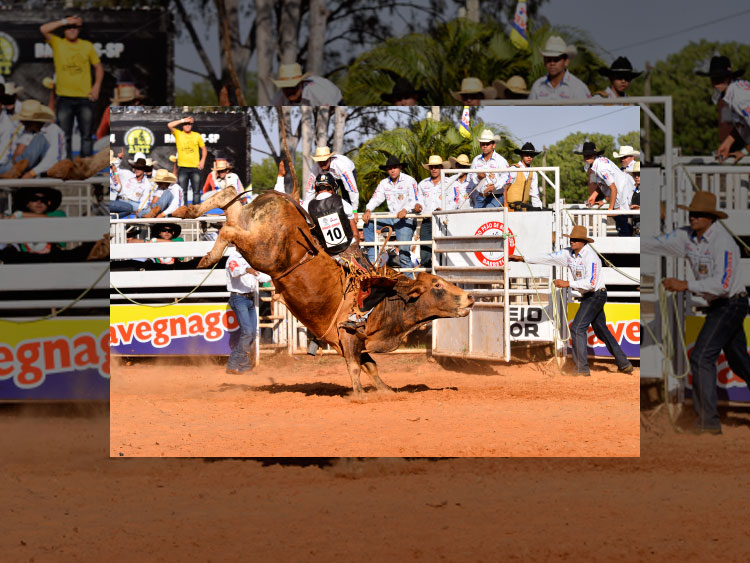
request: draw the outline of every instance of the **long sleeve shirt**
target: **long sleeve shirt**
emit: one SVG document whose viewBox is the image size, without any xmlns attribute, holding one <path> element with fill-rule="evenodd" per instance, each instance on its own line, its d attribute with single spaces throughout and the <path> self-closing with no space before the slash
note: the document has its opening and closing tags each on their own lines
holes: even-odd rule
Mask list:
<svg viewBox="0 0 750 563">
<path fill-rule="evenodd" d="M 127 200 L 140 206 L 146 196 L 151 192 L 152 184 L 145 174 L 142 176 L 140 181 L 136 178 L 135 173 L 130 170 L 119 169 L 118 174 L 122 187 L 119 196 L 122 199 Z"/>
<path fill-rule="evenodd" d="M 532 100 L 577 99 L 582 99 L 591 97 L 590 90 L 582 81 L 566 70 L 562 80 L 557 86 L 553 86 L 549 80 L 549 75 L 542 76 L 533 83 L 529 94 L 528 99 Z"/>
<path fill-rule="evenodd" d="M 330 166 L 328 172 L 336 179 L 341 181 L 356 214 L 359 202 L 359 191 L 357 185 L 355 174 L 355 165 L 353 161 L 344 155 L 336 154 L 331 157 Z M 304 201 L 309 201 L 315 198 L 315 178 L 323 172 L 317 161 L 312 168 L 307 180 L 305 187 L 305 194 Z"/>
<path fill-rule="evenodd" d="M 419 197 L 423 207 L 422 213 L 426 214 L 442 208 L 442 192 L 441 188 L 442 184 L 439 180 L 437 184 L 435 184 L 430 176 L 420 181 L 418 185 L 418 189 Z"/>
<path fill-rule="evenodd" d="M 571 275 L 570 287 L 584 293 L 606 289 L 602 274 L 602 263 L 595 250 L 587 243 L 577 255 L 570 247 L 548 254 L 537 255 L 524 258 L 527 263 L 553 265 L 569 268 Z"/>
<path fill-rule="evenodd" d="M 166 190 L 159 188 L 157 184 L 153 184 L 153 188 L 148 193 L 144 193 L 144 197 L 142 198 L 139 206 L 139 210 L 145 207 L 154 201 L 159 199 L 163 195 L 164 191 L 169 191 L 172 195 L 172 199 L 166 209 L 162 209 L 160 212 L 167 216 L 171 215 L 177 208 L 184 205 L 183 197 L 184 197 L 182 188 L 178 184 L 174 183 L 169 186 Z"/>
<path fill-rule="evenodd" d="M 741 135 L 745 144 L 750 144 L 750 81 L 744 80 L 737 80 L 731 82 L 724 94 L 723 99 L 731 111 L 731 120 Z"/>
<path fill-rule="evenodd" d="M 543 204 L 540 198 L 540 194 L 538 184 L 538 176 L 536 172 L 525 172 L 517 172 L 511 173 L 510 183 L 514 182 L 517 174 L 523 174 L 526 181 L 531 173 L 531 182 L 529 190 L 530 202 L 534 207 L 542 208 Z M 513 165 L 521 168 L 528 168 L 522 161 L 520 161 Z"/>
<path fill-rule="evenodd" d="M 389 212 L 393 214 L 397 213 L 404 209 L 408 212 L 412 212 L 417 203 L 424 205 L 419 196 L 417 184 L 414 178 L 402 172 L 399 176 L 397 180 L 393 181 L 390 177 L 385 178 L 379 183 L 366 207 L 367 210 L 372 211 L 386 200 Z"/>
<path fill-rule="evenodd" d="M 312 75 L 303 80 L 301 99 L 297 102 L 290 102 L 281 89 L 277 90 L 270 105 L 277 106 L 292 106 L 299 105 L 303 106 L 307 105 L 312 106 L 333 106 L 340 105 L 342 100 L 342 95 L 340 89 L 332 82 L 322 77 Z"/>
<path fill-rule="evenodd" d="M 610 187 L 614 183 L 617 189 L 617 194 L 614 209 L 628 210 L 635 190 L 635 183 L 632 176 L 624 172 L 613 162 L 604 156 L 600 156 L 595 159 L 590 169 L 590 182 L 598 185 L 605 197 L 610 197 L 611 190 Z"/>
<path fill-rule="evenodd" d="M 446 203 L 445 209 L 451 210 L 460 209 L 469 209 L 471 206 L 471 196 L 475 185 L 471 180 L 469 174 L 465 174 L 461 180 L 461 175 L 458 174 L 446 179 L 447 186 L 445 195 Z"/>
<path fill-rule="evenodd" d="M 247 273 L 246 269 L 250 267 L 248 263 L 237 250 L 233 248 L 228 254 L 227 259 L 227 264 L 225 270 L 226 276 L 227 290 L 232 292 L 243 293 L 254 293 L 258 288 L 259 283 L 265 283 L 272 280 L 266 273 L 258 272 L 257 276 Z"/>
<path fill-rule="evenodd" d="M 481 193 L 485 188 L 487 183 L 495 184 L 492 192 L 497 196 L 503 194 L 506 187 L 511 181 L 511 172 L 503 172 L 501 173 L 487 173 L 484 179 L 480 180 L 476 173 L 471 173 L 470 178 L 477 186 L 477 191 Z M 509 168 L 509 164 L 505 158 L 493 151 L 488 161 L 484 157 L 481 153 L 472 160 L 471 169 L 500 169 Z"/>
<path fill-rule="evenodd" d="M 688 282 L 688 290 L 699 295 L 710 302 L 718 298 L 732 297 L 746 290 L 741 279 L 740 259 L 741 255 L 738 245 L 728 231 L 719 223 L 713 223 L 699 240 L 695 232 L 687 226 L 661 236 L 641 238 L 641 253 L 687 258 L 696 279 Z"/>
</svg>

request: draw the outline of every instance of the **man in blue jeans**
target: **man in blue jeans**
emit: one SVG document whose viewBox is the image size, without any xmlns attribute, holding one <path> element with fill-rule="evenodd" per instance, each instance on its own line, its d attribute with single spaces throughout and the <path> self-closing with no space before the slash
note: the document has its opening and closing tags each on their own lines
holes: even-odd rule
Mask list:
<svg viewBox="0 0 750 563">
<path fill-rule="evenodd" d="M 253 343 L 256 337 L 257 323 L 257 317 L 255 305 L 257 294 L 258 284 L 271 281 L 270 277 L 253 269 L 237 250 L 232 246 L 228 254 L 226 269 L 227 290 L 231 292 L 229 304 L 238 321 L 240 334 L 239 339 L 232 348 L 227 364 L 226 373 L 231 374 L 240 374 L 252 369 L 254 363 Z"/>
<path fill-rule="evenodd" d="M 732 236 L 717 220 L 729 216 L 716 208 L 716 196 L 710 192 L 696 191 L 689 206 L 677 205 L 689 211 L 690 226 L 656 237 L 641 238 L 642 253 L 688 258 L 695 280 L 690 281 L 667 277 L 662 282 L 667 291 L 689 291 L 702 296 L 709 304 L 705 322 L 698 336 L 690 357 L 692 380 L 693 405 L 698 418 L 695 433 L 721 434 L 721 425 L 717 405 L 717 362 L 722 349 L 732 371 L 750 386 L 750 357 L 747 352 L 747 343 L 743 323 L 748 311 L 748 298 L 742 279 L 739 248 Z"/>
<path fill-rule="evenodd" d="M 509 260 L 539 264 L 546 264 L 569 268 L 573 281 L 569 282 L 559 279 L 554 279 L 554 285 L 559 288 L 571 287 L 581 293 L 580 307 L 570 326 L 575 366 L 574 375 L 590 376 L 587 345 L 587 329 L 591 326 L 597 338 L 604 343 L 607 349 L 614 358 L 620 372 L 629 373 L 633 372 L 633 367 L 606 324 L 604 309 L 607 299 L 607 294 L 602 275 L 602 264 L 595 250 L 588 245 L 594 240 L 587 236 L 587 229 L 583 226 L 574 226 L 569 235 L 562 235 L 570 238 L 570 246 L 554 253 L 528 257 L 511 255 Z"/>
</svg>

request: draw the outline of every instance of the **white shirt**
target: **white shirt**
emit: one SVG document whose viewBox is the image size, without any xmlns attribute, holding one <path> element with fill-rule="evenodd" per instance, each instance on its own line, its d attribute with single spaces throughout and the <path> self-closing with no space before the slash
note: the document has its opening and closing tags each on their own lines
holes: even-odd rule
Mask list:
<svg viewBox="0 0 750 563">
<path fill-rule="evenodd" d="M 604 91 L 595 93 L 592 97 L 595 98 L 611 98 L 628 97 L 626 96 L 620 96 L 615 92 L 610 84 Z"/>
<path fill-rule="evenodd" d="M 22 133 L 23 129 L 23 125 L 19 122 L 14 120 L 3 110 L 0 114 L 0 164 L 7 163 L 12 157 Z"/>
<path fill-rule="evenodd" d="M 45 123 L 41 128 L 39 134 L 43 135 L 47 141 L 49 146 L 39 163 L 32 169 L 38 177 L 49 170 L 53 165 L 67 157 L 64 132 L 55 122 Z M 20 137 L 18 142 L 28 146 L 33 139 L 35 133 L 25 132 Z"/>
<path fill-rule="evenodd" d="M 184 196 L 182 188 L 177 184 L 175 183 L 168 186 L 167 190 L 172 193 L 172 200 L 166 209 L 162 209 L 159 213 L 164 213 L 165 216 L 171 215 L 176 209 L 184 204 L 183 198 Z M 144 194 L 139 206 L 139 210 L 149 205 L 154 198 L 159 199 L 163 194 L 165 190 L 157 187 L 161 184 L 154 183 L 152 189 L 148 192 Z"/>
<path fill-rule="evenodd" d="M 412 211 L 417 203 L 424 205 L 419 196 L 416 180 L 405 173 L 401 172 L 398 178 L 394 183 L 389 176 L 379 183 L 374 192 L 372 197 L 366 206 L 367 210 L 372 211 L 386 200 L 390 214 L 395 214 L 404 209 L 408 212 Z"/>
<path fill-rule="evenodd" d="M 531 184 L 529 189 L 530 201 L 533 206 L 536 207 L 542 208 L 543 204 L 540 198 L 538 183 L 538 177 L 536 172 L 519 172 L 524 175 L 524 179 L 528 180 L 529 174 L 532 174 Z M 517 166 L 521 168 L 528 168 L 522 161 L 520 161 L 513 166 Z M 510 182 L 513 183 L 516 179 L 517 173 L 511 173 Z"/>
<path fill-rule="evenodd" d="M 277 90 L 270 105 L 277 106 L 307 105 L 312 106 L 334 106 L 339 105 L 342 99 L 342 95 L 340 89 L 332 82 L 320 76 L 310 76 L 303 80 L 302 93 L 300 101 L 296 102 L 290 102 L 281 89 Z"/>
<path fill-rule="evenodd" d="M 633 173 L 633 171 L 636 161 L 634 158 L 629 164 L 623 167 L 620 167 L 621 170 L 626 173 L 631 174 Z"/>
<path fill-rule="evenodd" d="M 610 185 L 614 183 L 617 189 L 616 201 L 614 205 L 614 209 L 619 209 L 626 210 L 630 209 L 630 204 L 635 188 L 635 183 L 632 177 L 619 169 L 615 163 L 603 156 L 600 156 L 595 159 L 590 168 L 590 183 L 597 184 L 601 190 L 605 197 L 609 197 L 611 192 Z"/>
<path fill-rule="evenodd" d="M 120 194 L 121 198 L 140 205 L 141 203 L 151 190 L 152 185 L 148 177 L 144 174 L 139 182 L 132 170 L 124 170 L 120 169 L 118 174 L 122 187 Z"/>
<path fill-rule="evenodd" d="M 467 209 L 471 208 L 471 193 L 475 185 L 471 180 L 469 174 L 465 174 L 462 180 L 459 179 L 461 175 L 457 174 L 446 179 L 447 188 L 446 189 L 446 205 L 445 209 L 449 210 L 462 209 Z"/>
<path fill-rule="evenodd" d="M 354 173 L 355 169 L 355 165 L 353 161 L 344 155 L 334 154 L 331 158 L 330 166 L 328 171 L 334 178 L 342 181 L 345 189 L 348 193 L 354 210 L 356 213 L 359 202 L 359 192 Z M 319 163 L 315 162 L 307 181 L 305 188 L 305 194 L 304 201 L 312 200 L 315 196 L 315 190 L 314 186 L 316 176 L 324 172 L 320 167 Z"/>
<path fill-rule="evenodd" d="M 477 191 L 483 192 L 487 183 L 494 184 L 493 194 L 500 195 L 510 181 L 511 177 L 510 171 L 501 173 L 487 173 L 484 179 L 479 180 L 477 173 L 471 173 L 470 178 L 477 186 Z M 493 151 L 490 156 L 490 160 L 485 160 L 484 155 L 480 153 L 472 161 L 471 168 L 486 169 L 496 169 L 509 168 L 509 164 L 505 158 Z"/>
<path fill-rule="evenodd" d="M 563 267 L 567 266 L 571 273 L 570 287 L 584 293 L 606 289 L 603 281 L 601 260 L 594 249 L 587 243 L 576 256 L 570 247 L 552 253 L 533 256 L 525 259 L 527 263 L 554 265 Z"/>
<path fill-rule="evenodd" d="M 423 207 L 422 213 L 425 214 L 442 208 L 442 195 L 440 178 L 438 176 L 438 180 L 437 184 L 433 183 L 432 177 L 428 177 L 420 181 L 418 185 L 417 185 L 419 197 Z"/>
<path fill-rule="evenodd" d="M 591 97 L 589 88 L 579 79 L 566 70 L 562 80 L 557 87 L 553 87 L 549 80 L 549 75 L 543 76 L 536 80 L 532 86 L 529 94 L 528 99 L 532 100 L 537 99 L 545 100 L 554 99 L 581 99 Z"/>
<path fill-rule="evenodd" d="M 726 229 L 716 221 L 706 231 L 701 239 L 687 226 L 661 236 L 641 238 L 641 253 L 666 256 L 687 257 L 696 280 L 688 281 L 688 290 L 699 295 L 708 301 L 718 298 L 732 297 L 746 290 L 741 279 L 740 251 L 738 245 Z"/>
<path fill-rule="evenodd" d="M 736 80 L 731 82 L 724 93 L 723 100 L 731 110 L 732 120 L 746 144 L 750 144 L 750 81 L 744 80 Z"/>
<path fill-rule="evenodd" d="M 227 263 L 225 268 L 227 287 L 228 291 L 240 293 L 252 293 L 256 292 L 260 283 L 265 283 L 271 281 L 271 278 L 266 274 L 259 272 L 257 276 L 247 273 L 246 269 L 250 267 L 248 263 L 236 249 L 232 246 L 227 255 Z"/>
<path fill-rule="evenodd" d="M 305 210 L 309 212 L 309 205 L 311 201 L 316 200 L 324 200 L 332 196 L 332 194 L 328 192 L 319 192 L 313 199 L 303 202 L 302 206 Z M 345 214 L 348 219 L 354 219 L 353 208 L 350 203 L 346 201 L 342 198 L 343 207 Z"/>
</svg>

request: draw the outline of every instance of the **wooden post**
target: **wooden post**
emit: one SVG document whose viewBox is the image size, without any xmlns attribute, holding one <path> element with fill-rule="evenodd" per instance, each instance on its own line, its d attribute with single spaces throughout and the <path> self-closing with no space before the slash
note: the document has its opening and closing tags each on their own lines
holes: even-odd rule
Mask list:
<svg viewBox="0 0 750 563">
<path fill-rule="evenodd" d="M 280 128 L 282 146 L 288 162 L 293 184 L 293 190 L 292 197 L 297 201 L 299 201 L 300 195 L 300 185 L 296 173 L 293 160 L 287 145 L 287 139 L 285 117 L 281 106 L 276 106 Z"/>
</svg>

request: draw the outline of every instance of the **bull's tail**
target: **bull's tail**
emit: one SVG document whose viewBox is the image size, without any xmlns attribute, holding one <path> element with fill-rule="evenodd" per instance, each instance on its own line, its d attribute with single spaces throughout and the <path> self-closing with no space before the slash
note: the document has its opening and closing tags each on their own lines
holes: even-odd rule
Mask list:
<svg viewBox="0 0 750 563">
<path fill-rule="evenodd" d="M 201 203 L 180 207 L 171 214 L 175 217 L 184 218 L 196 218 L 215 208 L 224 208 L 227 219 L 227 224 L 237 224 L 241 210 L 241 204 L 235 187 L 227 187 L 217 192 Z"/>
</svg>

